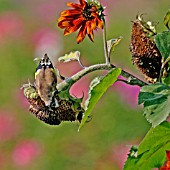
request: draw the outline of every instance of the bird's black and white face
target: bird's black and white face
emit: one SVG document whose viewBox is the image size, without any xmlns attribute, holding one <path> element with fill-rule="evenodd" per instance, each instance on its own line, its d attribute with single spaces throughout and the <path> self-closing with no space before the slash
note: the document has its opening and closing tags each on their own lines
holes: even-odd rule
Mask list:
<svg viewBox="0 0 170 170">
<path fill-rule="evenodd" d="M 51 107 L 58 107 L 58 103 L 57 102 L 54 98 L 54 93 L 56 93 L 57 89 L 56 90 L 57 81 L 57 77 L 55 71 L 55 70 L 52 63 L 46 53 L 42 59 L 41 59 L 39 64 L 37 68 L 36 67 L 35 77 L 35 81 L 36 89 L 40 97 L 44 102 L 46 106 Z"/>
</svg>

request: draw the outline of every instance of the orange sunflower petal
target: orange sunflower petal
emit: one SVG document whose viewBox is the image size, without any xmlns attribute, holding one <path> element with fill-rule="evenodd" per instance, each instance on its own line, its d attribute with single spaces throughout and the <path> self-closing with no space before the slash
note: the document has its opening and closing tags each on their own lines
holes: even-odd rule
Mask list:
<svg viewBox="0 0 170 170">
<path fill-rule="evenodd" d="M 64 35 L 67 35 L 74 32 L 78 30 L 83 23 L 84 22 L 83 18 L 79 18 L 75 20 L 74 19 L 73 23 L 70 23 L 74 26 L 67 27 L 64 32 Z"/>
<path fill-rule="evenodd" d="M 64 17 L 60 16 L 57 21 L 60 22 L 64 21 L 65 19 L 66 21 L 66 17 Z"/>
<path fill-rule="evenodd" d="M 64 17 L 65 16 L 69 16 L 80 15 L 81 13 L 82 12 L 75 9 L 69 9 L 71 10 L 66 10 L 62 12 L 61 11 L 61 16 Z"/>
<path fill-rule="evenodd" d="M 67 26 L 73 26 L 75 25 L 71 23 L 78 19 L 81 17 L 69 17 L 71 16 L 63 17 L 61 16 L 58 20 L 58 26 L 61 28 L 63 28 L 63 25 L 65 28 L 67 23 Z"/>
<path fill-rule="evenodd" d="M 74 3 L 67 3 L 67 6 L 77 9 L 82 9 L 82 5 Z"/>
<path fill-rule="evenodd" d="M 97 19 L 95 17 L 91 22 L 91 29 L 93 30 L 97 29 L 96 28 Z"/>
<path fill-rule="evenodd" d="M 91 22 L 89 21 L 86 22 L 87 30 L 87 34 L 90 34 L 92 31 L 91 26 Z"/>
<path fill-rule="evenodd" d="M 91 41 L 93 42 L 94 36 L 92 26 L 91 28 L 92 22 L 91 21 L 87 21 L 86 23 L 87 31 L 88 36 Z"/>
<path fill-rule="evenodd" d="M 58 25 L 59 27 L 64 29 L 65 27 L 64 34 L 65 35 L 67 35 L 76 31 L 80 28 L 79 32 L 77 36 L 77 43 L 79 43 L 83 41 L 86 35 L 87 34 L 90 40 L 93 41 L 94 37 L 94 32 L 92 32 L 98 28 L 102 29 L 104 24 L 99 15 L 100 10 L 94 5 L 89 5 L 88 7 L 88 4 L 86 0 L 79 0 L 79 3 L 81 4 L 71 3 L 67 3 L 67 6 L 74 8 L 72 9 L 66 10 L 62 12 L 61 13 L 60 17 L 58 20 Z M 86 8 L 87 7 L 89 8 Z"/>
<path fill-rule="evenodd" d="M 62 29 L 64 28 L 74 26 L 72 25 L 71 24 L 69 21 L 65 20 L 63 21 L 58 22 L 58 26 Z"/>
<path fill-rule="evenodd" d="M 64 22 L 59 22 L 58 25 L 60 28 L 65 28 L 70 26 L 70 23 L 67 21 L 62 21 Z"/>
<path fill-rule="evenodd" d="M 73 28 L 74 27 L 67 27 L 64 31 L 64 35 L 68 35 L 72 33 L 73 31 L 72 32 Z"/>
<path fill-rule="evenodd" d="M 79 32 L 76 40 L 78 44 L 83 41 L 86 35 L 87 31 L 86 24 L 83 24 Z"/>
<path fill-rule="evenodd" d="M 103 21 L 98 18 L 97 19 L 97 24 L 98 28 L 103 29 L 103 25 L 104 25 Z"/>
<path fill-rule="evenodd" d="M 94 35 L 93 31 L 89 34 L 88 35 L 89 39 L 93 42 L 94 42 Z"/>
<path fill-rule="evenodd" d="M 76 16 L 76 15 L 72 16 L 64 16 L 66 17 L 61 16 L 58 20 L 58 22 L 69 21 L 73 21 L 78 18 L 80 18 L 80 15 Z"/>
<path fill-rule="evenodd" d="M 81 18 L 78 18 L 72 21 L 72 24 L 75 25 L 79 25 L 84 24 L 85 21 L 83 17 L 79 17 Z"/>
<path fill-rule="evenodd" d="M 88 3 L 84 0 L 79 0 L 79 1 L 81 5 L 86 6 L 87 4 Z"/>
</svg>

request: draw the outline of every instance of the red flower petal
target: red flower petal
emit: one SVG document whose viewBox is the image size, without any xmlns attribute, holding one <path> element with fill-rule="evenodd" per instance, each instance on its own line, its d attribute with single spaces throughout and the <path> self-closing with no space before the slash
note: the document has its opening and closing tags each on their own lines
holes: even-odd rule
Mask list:
<svg viewBox="0 0 170 170">
<path fill-rule="evenodd" d="M 168 149 L 166 152 L 166 156 L 168 160 L 169 162 L 170 160 L 170 151 Z"/>
<path fill-rule="evenodd" d="M 170 168 L 168 168 L 165 166 L 163 167 L 161 167 L 160 170 L 170 170 Z"/>
</svg>

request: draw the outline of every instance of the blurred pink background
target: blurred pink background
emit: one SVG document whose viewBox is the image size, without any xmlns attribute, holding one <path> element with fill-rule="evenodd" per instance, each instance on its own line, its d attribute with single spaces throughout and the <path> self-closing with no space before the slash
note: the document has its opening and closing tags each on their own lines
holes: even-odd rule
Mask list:
<svg viewBox="0 0 170 170">
<path fill-rule="evenodd" d="M 63 123 L 59 126 L 50 126 L 41 122 L 28 112 L 28 103 L 23 95 L 23 91 L 20 89 L 23 83 L 34 82 L 34 73 L 37 63 L 33 61 L 34 58 L 41 57 L 47 52 L 55 65 L 59 69 L 62 75 L 68 77 L 74 74 L 81 69 L 77 62 L 63 63 L 58 63 L 57 58 L 71 51 L 79 50 L 81 53 L 81 59 L 85 66 L 104 62 L 103 52 L 102 31 L 97 31 L 95 35 L 95 43 L 90 42 L 87 37 L 80 45 L 76 44 L 76 33 L 65 37 L 62 30 L 57 27 L 57 19 L 61 11 L 67 9 L 66 4 L 66 0 L 61 1 L 53 0 L 38 0 L 34 1 L 22 0 L 0 0 L 0 57 L 1 61 L 0 74 L 0 170 L 39 170 L 55 169 L 66 170 L 121 170 L 127 157 L 129 148 L 133 145 L 137 145 L 150 127 L 142 115 L 141 107 L 137 105 L 137 98 L 140 88 L 136 86 L 127 85 L 122 82 L 116 82 L 101 99 L 95 108 L 92 114 L 92 121 L 86 124 L 79 133 L 77 131 L 78 127 L 78 123 L 69 122 Z M 101 3 L 106 6 L 107 38 L 116 38 L 123 36 L 122 42 L 118 46 L 113 54 L 111 59 L 114 64 L 134 74 L 143 80 L 143 77 L 132 64 L 129 48 L 131 29 L 131 21 L 135 18 L 137 13 L 146 13 L 146 18 L 159 22 L 158 31 L 165 29 L 162 23 L 163 17 L 169 6 L 169 0 L 159 1 L 149 0 L 127 0 L 123 1 L 113 0 L 102 0 Z M 72 87 L 71 94 L 77 97 L 82 97 L 83 93 L 87 99 L 88 87 L 92 79 L 96 76 L 105 74 L 107 72 L 95 72 L 83 78 Z M 79 2 L 75 0 L 71 2 Z"/>
</svg>

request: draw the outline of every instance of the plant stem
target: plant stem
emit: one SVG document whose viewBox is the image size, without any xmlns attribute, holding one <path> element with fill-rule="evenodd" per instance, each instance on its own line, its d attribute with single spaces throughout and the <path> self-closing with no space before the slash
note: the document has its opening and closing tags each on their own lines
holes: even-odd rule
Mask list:
<svg viewBox="0 0 170 170">
<path fill-rule="evenodd" d="M 108 71 L 114 68 L 116 68 L 116 66 L 112 65 L 110 62 L 110 56 L 108 50 L 106 36 L 106 26 L 104 18 L 103 20 L 104 24 L 103 33 L 104 53 L 104 54 L 106 62 L 105 64 L 98 64 L 87 67 L 84 67 L 81 62 L 79 60 L 80 65 L 85 68 L 84 69 L 80 71 L 71 77 L 66 79 L 57 85 L 57 89 L 60 91 L 65 90 L 70 87 L 76 82 L 80 79 L 87 74 L 97 70 L 108 70 Z M 148 84 L 139 79 L 133 75 L 123 70 L 122 69 L 121 75 L 127 79 L 122 82 L 124 82 L 128 84 L 135 85 L 137 85 L 141 87 Z"/>
<path fill-rule="evenodd" d="M 116 68 L 116 66 L 110 64 L 109 66 L 106 62 L 106 64 L 98 64 L 87 67 L 85 67 L 85 68 L 74 75 L 72 77 L 68 78 L 57 85 L 57 89 L 60 91 L 67 89 L 69 87 L 70 87 L 76 82 L 80 79 L 87 74 L 97 70 L 108 70 L 108 71 L 114 68 Z M 133 75 L 123 70 L 122 69 L 121 75 L 126 78 L 126 83 L 128 84 L 142 86 L 146 85 L 148 84 L 143 81 L 139 79 Z"/>
<path fill-rule="evenodd" d="M 110 57 L 108 53 L 107 43 L 106 36 L 106 24 L 104 18 L 103 20 L 104 24 L 103 31 L 103 37 L 104 49 L 104 53 L 107 66 L 108 65 L 110 65 Z"/>
</svg>

